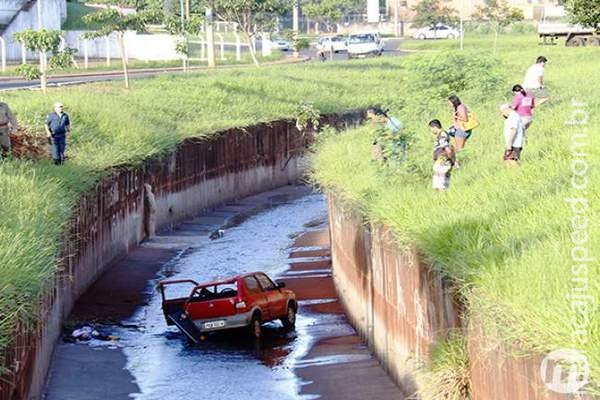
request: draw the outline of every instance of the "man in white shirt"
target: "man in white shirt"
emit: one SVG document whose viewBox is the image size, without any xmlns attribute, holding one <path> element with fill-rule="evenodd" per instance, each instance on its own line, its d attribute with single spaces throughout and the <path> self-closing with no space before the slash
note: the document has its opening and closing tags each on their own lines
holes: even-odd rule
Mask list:
<svg viewBox="0 0 600 400">
<path fill-rule="evenodd" d="M 548 61 L 546 57 L 540 56 L 536 59 L 536 63 L 529 67 L 527 71 L 522 85 L 525 90 L 526 91 L 533 94 L 536 99 L 537 104 L 540 105 L 549 100 L 548 94 L 544 84 L 544 79 L 545 65 Z"/>
<path fill-rule="evenodd" d="M 500 108 L 500 110 L 505 119 L 504 126 L 504 132 L 505 146 L 504 159 L 507 163 L 516 164 L 519 160 L 525 140 L 525 132 L 524 125 L 520 116 L 520 115 L 507 104 L 503 104 Z"/>
</svg>

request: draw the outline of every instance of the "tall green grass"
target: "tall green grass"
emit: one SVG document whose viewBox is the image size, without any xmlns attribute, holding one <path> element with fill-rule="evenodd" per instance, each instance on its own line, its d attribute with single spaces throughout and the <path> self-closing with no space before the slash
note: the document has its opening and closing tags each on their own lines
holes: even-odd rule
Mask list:
<svg viewBox="0 0 600 400">
<path fill-rule="evenodd" d="M 56 168 L 47 160 L 34 163 L 17 160 L 0 161 L 0 347 L 1 351 L 10 343 L 12 330 L 17 321 L 32 322 L 37 318 L 41 296 L 49 289 L 58 265 L 57 259 L 62 239 L 74 205 L 82 193 L 88 190 L 115 165 L 137 165 L 147 158 L 171 151 L 186 137 L 209 137 L 217 131 L 285 118 L 294 118 L 301 102 L 311 103 L 322 113 L 333 113 L 362 107 L 375 102 L 393 99 L 403 86 L 399 62 L 372 60 L 367 62 L 288 65 L 256 69 L 192 73 L 184 75 L 168 76 L 133 82 L 133 90 L 125 90 L 120 83 L 104 83 L 49 90 L 47 94 L 29 91 L 3 92 L 1 100 L 9 103 L 23 127 L 31 133 L 43 135 L 43 120 L 56 100 L 62 101 L 71 117 L 73 131 L 67 149 L 69 160 L 64 167 Z"/>
<path fill-rule="evenodd" d="M 518 345 L 525 353 L 546 353 L 553 350 L 572 347 L 571 302 L 564 296 L 571 293 L 572 211 L 562 199 L 582 194 L 571 187 L 571 135 L 582 130 L 564 125 L 572 112 L 571 97 L 587 102 L 590 121 L 594 121 L 594 112 L 600 109 L 600 100 L 594 78 L 600 54 L 596 49 L 574 49 L 558 47 L 537 47 L 534 37 L 504 37 L 496 53 L 499 88 L 482 90 L 474 86 L 458 93 L 469 106 L 478 113 L 482 123 L 468 143 L 466 151 L 459 156 L 463 169 L 454 171 L 449 193 L 439 194 L 431 189 L 431 156 L 432 138 L 427 128 L 428 119 L 440 118 L 446 127 L 451 121 L 451 112 L 444 98 L 430 98 L 425 101 L 413 91 L 395 112 L 410 130 L 418 133 L 411 149 L 408 165 L 397 171 L 386 170 L 371 160 L 369 127 L 322 139 L 314 158 L 314 177 L 320 184 L 361 208 L 369 220 L 391 226 L 400 245 L 415 244 L 435 269 L 454 280 L 471 313 L 480 317 L 491 337 L 499 342 Z M 537 110 L 519 168 L 507 168 L 502 163 L 503 140 L 499 104 L 510 100 L 510 88 L 513 83 L 520 83 L 525 70 L 541 53 L 549 58 L 546 80 L 552 92 L 552 101 Z M 600 294 L 600 277 L 595 263 L 589 263 L 588 290 L 596 299 L 589 309 L 588 341 L 575 347 L 587 352 L 595 382 L 600 379 L 600 321 L 596 304 Z M 594 122 L 590 122 L 587 148 L 589 221 L 597 220 L 600 201 L 598 189 L 600 154 L 593 131 Z M 492 56 L 491 38 L 477 37 L 466 43 L 466 56 L 475 59 Z M 587 247 L 593 253 L 600 249 L 600 225 L 589 222 Z M 457 42 L 411 43 L 413 47 L 447 50 Z M 447 59 L 444 53 L 418 56 L 421 63 Z M 438 80 L 440 76 L 430 77 L 415 70 L 410 78 L 425 82 Z M 488 76 L 490 71 L 481 71 L 482 77 Z M 429 94 L 434 89 L 422 89 Z"/>
</svg>

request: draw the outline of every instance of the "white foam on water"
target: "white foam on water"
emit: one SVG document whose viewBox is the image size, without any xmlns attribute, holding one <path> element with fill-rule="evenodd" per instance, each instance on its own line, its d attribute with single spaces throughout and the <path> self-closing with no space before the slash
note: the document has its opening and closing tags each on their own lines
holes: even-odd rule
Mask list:
<svg viewBox="0 0 600 400">
<path fill-rule="evenodd" d="M 277 400 L 309 398 L 298 394 L 300 385 L 292 370 L 295 361 L 306 355 L 315 339 L 311 333 L 311 328 L 315 323 L 315 316 L 299 314 L 297 322 L 297 336 L 284 346 L 284 359 L 273 367 L 265 365 L 261 357 L 262 349 L 257 349 L 240 339 L 238 343 L 209 340 L 198 346 L 190 346 L 176 329 L 167 327 L 161 309 L 161 295 L 156 291 L 147 306 L 140 308 L 133 320 L 141 329 L 121 334 L 125 353 L 128 359 L 127 368 L 134 376 L 141 392 L 131 397 L 145 400 L 197 398 L 216 400 L 223 399 L 246 399 Z M 307 230 L 302 226 L 307 222 L 326 216 L 326 203 L 322 195 L 310 195 L 258 215 L 233 228 L 226 230 L 224 237 L 198 247 L 181 258 L 175 268 L 177 272 L 168 279 L 191 279 L 201 282 L 211 281 L 253 271 L 263 271 L 275 278 L 288 268 L 288 247 L 293 244 L 290 234 Z M 184 294 L 189 294 L 189 287 Z"/>
</svg>

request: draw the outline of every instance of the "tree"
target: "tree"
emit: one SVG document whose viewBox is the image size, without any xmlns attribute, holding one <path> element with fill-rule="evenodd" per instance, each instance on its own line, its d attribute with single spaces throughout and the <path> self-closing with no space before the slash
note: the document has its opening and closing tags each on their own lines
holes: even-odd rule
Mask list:
<svg viewBox="0 0 600 400">
<path fill-rule="evenodd" d="M 600 28 L 600 0 L 568 0 L 566 3 L 566 8 L 569 14 L 570 19 L 572 23 L 584 25 L 584 27 L 598 29 Z"/>
<path fill-rule="evenodd" d="M 38 51 L 40 59 L 39 64 L 39 69 L 26 65 L 19 67 L 19 72 L 23 74 L 26 79 L 40 79 L 41 90 L 46 91 L 47 83 L 47 76 L 48 66 L 47 53 L 57 54 L 60 43 L 60 31 L 43 29 L 36 31 L 29 29 L 13 34 L 13 39 L 24 45 L 29 51 Z"/>
<path fill-rule="evenodd" d="M 124 37 L 125 32 L 130 30 L 135 31 L 142 32 L 146 31 L 146 25 L 156 17 L 156 13 L 144 11 L 132 14 L 123 14 L 118 10 L 113 8 L 109 8 L 104 10 L 84 16 L 84 22 L 102 26 L 102 28 L 96 31 L 88 32 L 84 35 L 85 38 L 92 39 L 107 36 L 116 33 L 120 49 L 126 88 L 129 88 L 128 63 L 125 46 Z"/>
<path fill-rule="evenodd" d="M 188 43 L 188 35 L 199 35 L 201 31 L 201 27 L 204 19 L 198 15 L 193 15 L 182 23 L 181 19 L 174 16 L 165 15 L 164 24 L 168 32 L 173 35 L 180 35 L 181 39 L 177 43 L 175 48 L 176 52 L 182 56 L 182 63 L 183 71 L 187 73 L 189 53 L 190 51 Z"/>
<path fill-rule="evenodd" d="M 417 28 L 433 26 L 440 24 L 456 25 L 458 19 L 456 15 L 457 11 L 453 8 L 442 6 L 439 0 L 421 0 L 413 9 L 416 13 L 414 20 L 412 25 Z"/>
<path fill-rule="evenodd" d="M 303 5 L 303 11 L 308 17 L 317 22 L 322 23 L 326 26 L 328 31 L 331 31 L 331 26 L 336 23 L 341 21 L 344 15 L 361 11 L 364 7 L 364 1 L 360 0 L 313 0 L 308 3 Z"/>
<path fill-rule="evenodd" d="M 291 2 L 288 0 L 206 0 L 207 5 L 220 20 L 237 23 L 238 27 L 246 37 L 249 43 L 249 47 L 250 53 L 255 65 L 259 65 L 256 55 L 256 50 L 253 44 L 253 37 L 260 32 L 270 32 L 275 26 L 277 16 L 280 16 L 291 9 Z"/>
<path fill-rule="evenodd" d="M 477 12 L 472 16 L 477 20 L 490 22 L 494 27 L 495 36 L 494 41 L 494 53 L 496 52 L 498 35 L 501 29 L 515 22 L 523 20 L 524 16 L 522 10 L 509 6 L 506 0 L 485 0 L 485 6 L 477 6 Z"/>
<path fill-rule="evenodd" d="M 298 37 L 297 32 L 291 30 L 287 30 L 283 32 L 284 38 L 290 42 L 292 46 L 293 50 L 293 54 L 294 58 L 299 58 L 299 52 L 304 49 L 310 49 L 310 43 L 307 38 L 302 38 Z"/>
</svg>

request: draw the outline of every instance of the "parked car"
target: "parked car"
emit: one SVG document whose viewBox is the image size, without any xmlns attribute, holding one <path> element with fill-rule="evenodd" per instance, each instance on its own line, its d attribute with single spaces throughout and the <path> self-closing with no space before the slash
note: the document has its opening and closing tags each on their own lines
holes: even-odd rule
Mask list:
<svg viewBox="0 0 600 400">
<path fill-rule="evenodd" d="M 286 289 L 283 282 L 273 282 L 264 272 L 254 272 L 211 283 L 199 284 L 192 280 L 167 280 L 159 283 L 162 299 L 162 309 L 168 325 L 175 325 L 191 340 L 198 343 L 203 335 L 211 332 L 237 328 L 245 328 L 252 338 L 258 339 L 261 337 L 262 324 L 274 320 L 280 320 L 286 329 L 294 329 L 298 305 L 295 294 L 290 290 Z M 168 291 L 174 291 L 179 294 L 186 287 L 191 290 L 188 295 L 181 297 L 168 298 Z"/>
<path fill-rule="evenodd" d="M 383 51 L 383 43 L 378 32 L 364 32 L 362 33 L 354 33 L 349 35 L 347 41 L 347 48 L 348 58 L 355 58 L 371 56 L 380 56 Z"/>
<path fill-rule="evenodd" d="M 274 49 L 284 51 L 289 51 L 292 47 L 289 41 L 285 40 L 281 38 L 273 38 L 270 40 L 271 44 L 271 48 Z"/>
<path fill-rule="evenodd" d="M 421 28 L 416 30 L 412 33 L 412 38 L 421 40 L 428 39 L 454 39 L 460 37 L 460 31 L 456 29 L 446 25 L 439 24 L 434 26 Z"/>
<path fill-rule="evenodd" d="M 326 52 L 333 50 L 334 53 L 342 52 L 347 50 L 346 38 L 340 35 L 332 36 L 320 37 L 316 46 L 318 50 Z"/>
</svg>

